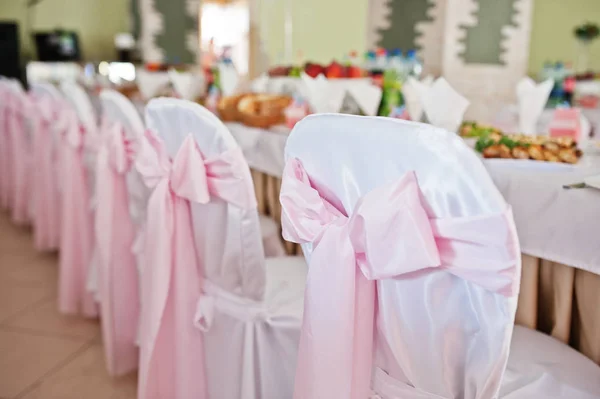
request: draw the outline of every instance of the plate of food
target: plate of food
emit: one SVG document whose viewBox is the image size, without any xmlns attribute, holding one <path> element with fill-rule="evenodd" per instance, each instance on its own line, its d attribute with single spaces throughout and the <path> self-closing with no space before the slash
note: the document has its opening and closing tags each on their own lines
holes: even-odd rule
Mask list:
<svg viewBox="0 0 600 399">
<path fill-rule="evenodd" d="M 513 164 L 518 160 L 522 166 L 530 167 L 553 168 L 551 169 L 570 167 L 578 163 L 583 154 L 572 137 L 555 137 L 512 134 L 504 134 L 496 132 L 480 136 L 474 147 L 488 162 L 502 164 Z"/>
</svg>

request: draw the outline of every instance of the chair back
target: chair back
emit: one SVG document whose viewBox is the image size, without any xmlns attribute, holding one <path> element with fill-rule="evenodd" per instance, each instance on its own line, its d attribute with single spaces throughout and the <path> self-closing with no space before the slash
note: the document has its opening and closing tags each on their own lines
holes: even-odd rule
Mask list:
<svg viewBox="0 0 600 399">
<path fill-rule="evenodd" d="M 205 108 L 197 104 L 183 100 L 169 99 L 154 99 L 146 107 L 146 126 L 162 139 L 170 157 L 174 157 L 188 136 L 192 136 L 207 166 L 207 174 L 229 174 L 223 161 L 234 159 L 237 166 L 229 186 L 237 193 L 231 197 L 233 201 L 244 200 L 250 206 L 241 206 L 211 194 L 210 201 L 205 204 L 194 203 L 191 207 L 196 247 L 200 261 L 204 269 L 204 276 L 211 282 L 235 294 L 257 300 L 263 299 L 266 278 L 259 220 L 248 165 L 241 156 L 241 150 L 231 134 L 220 120 Z M 209 180 L 216 176 L 209 176 Z M 199 175 L 198 179 L 205 178 Z"/>
<path fill-rule="evenodd" d="M 423 394 L 415 397 L 472 398 L 491 397 L 496 394 L 506 365 L 516 307 L 517 299 L 488 290 L 473 282 L 449 272 L 442 260 L 442 266 L 422 269 L 406 265 L 405 269 L 414 271 L 390 278 L 376 279 L 376 293 L 373 368 Z M 396 182 L 408 173 L 414 172 L 420 192 L 421 204 L 430 220 L 441 218 L 475 218 L 500 214 L 507 210 L 507 205 L 491 179 L 482 163 L 457 135 L 429 125 L 395 119 L 326 114 L 307 117 L 297 125 L 289 137 L 285 152 L 286 160 L 298 159 L 309 177 L 311 186 L 343 215 L 352 216 L 360 199 L 374 190 Z M 474 263 L 475 274 L 490 266 L 496 254 L 490 251 L 489 262 Z M 305 243 L 302 248 L 309 263 L 315 247 L 315 243 Z M 380 214 L 374 224 L 368 227 L 374 229 L 394 217 Z M 393 209 L 395 202 L 387 208 L 376 209 L 373 214 Z M 384 240 L 395 231 L 380 235 Z M 394 220 L 392 226 L 401 224 L 402 220 Z M 364 250 L 368 258 L 371 247 Z M 438 249 L 443 244 L 436 238 Z M 398 242 L 398 247 L 405 245 L 403 240 Z"/>
<path fill-rule="evenodd" d="M 100 98 L 103 115 L 105 117 L 112 121 L 117 121 L 123 125 L 128 139 L 135 140 L 141 140 L 144 136 L 145 127 L 142 119 L 133 103 L 126 97 L 118 91 L 106 89 L 100 93 Z"/>
<path fill-rule="evenodd" d="M 127 139 L 133 142 L 132 148 L 139 150 L 142 145 L 146 145 L 145 128 L 144 123 L 136 108 L 128 98 L 116 91 L 107 89 L 100 92 L 100 101 L 103 114 L 103 123 L 119 123 L 123 128 Z M 142 225 L 145 218 L 147 202 L 149 198 L 150 190 L 145 185 L 140 175 L 135 168 L 131 168 L 127 175 L 127 185 L 130 203 L 130 211 L 133 222 L 137 225 Z"/>
<path fill-rule="evenodd" d="M 75 110 L 81 123 L 88 132 L 96 133 L 98 128 L 98 117 L 96 114 L 94 107 L 90 98 L 84 89 L 77 83 L 69 81 L 64 81 L 60 87 L 65 96 Z"/>
</svg>

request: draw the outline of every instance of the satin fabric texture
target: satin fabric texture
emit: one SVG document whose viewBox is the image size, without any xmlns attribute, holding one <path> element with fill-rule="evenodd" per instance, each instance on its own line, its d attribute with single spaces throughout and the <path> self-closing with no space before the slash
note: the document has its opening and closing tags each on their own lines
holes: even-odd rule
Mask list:
<svg viewBox="0 0 600 399">
<path fill-rule="evenodd" d="M 84 162 L 84 139 L 86 132 L 78 122 L 77 116 L 72 108 L 67 104 L 63 104 L 60 109 L 57 125 L 60 136 L 61 156 L 60 161 L 61 179 L 61 204 L 60 208 L 61 220 L 59 269 L 59 290 L 58 294 L 59 310 L 66 314 L 79 314 L 89 318 L 98 316 L 98 310 L 92 294 L 86 290 L 86 283 L 94 244 L 93 217 L 89 204 L 89 183 L 86 168 Z"/>
<path fill-rule="evenodd" d="M 30 175 L 31 158 L 30 145 L 28 134 L 25 123 L 25 116 L 29 110 L 29 102 L 24 93 L 21 97 L 14 92 L 8 106 L 10 110 L 8 117 L 8 123 L 10 139 L 10 147 L 12 163 L 11 168 L 13 173 L 12 180 L 12 196 L 11 203 L 12 217 L 14 224 L 23 225 L 30 221 L 30 190 L 31 186 Z"/>
<path fill-rule="evenodd" d="M 39 96 L 34 99 L 34 107 L 37 112 L 34 119 L 36 126 L 34 130 L 32 169 L 32 186 L 34 241 L 35 248 L 40 251 L 50 251 L 57 250 L 60 245 L 60 198 L 57 179 L 57 166 L 59 158 L 59 152 L 55 147 L 52 135 L 55 133 L 53 124 L 58 116 L 56 106 L 50 96 Z"/>
<path fill-rule="evenodd" d="M 148 138 L 155 151 L 144 145 L 136 161 L 136 166 L 147 186 L 153 190 L 148 203 L 141 288 L 143 308 L 141 321 L 139 398 L 160 398 L 164 397 L 183 398 L 207 398 L 207 391 L 202 332 L 194 326 L 197 301 L 201 296 L 203 274 L 195 249 L 190 209 L 190 202 L 207 204 L 212 196 L 248 206 L 256 206 L 254 193 L 246 193 L 239 178 L 241 169 L 246 164 L 239 148 L 205 160 L 191 135 L 186 138 L 171 162 L 163 144 L 154 134 L 149 133 Z"/>
<path fill-rule="evenodd" d="M 31 186 L 30 171 L 30 157 L 28 132 L 25 123 L 24 116 L 29 108 L 29 98 L 23 93 L 16 93 L 16 89 L 9 87 L 9 83 L 4 82 L 3 93 L 2 138 L 2 177 L 0 183 L 0 202 L 3 207 L 10 210 L 13 222 L 19 225 L 24 225 L 30 221 L 30 195 L 29 191 Z"/>
<path fill-rule="evenodd" d="M 108 372 L 112 375 L 122 375 L 136 369 L 138 364 L 138 349 L 136 344 L 139 312 L 138 275 L 136 259 L 132 249 L 136 235 L 136 229 L 131 219 L 129 208 L 129 196 L 126 179 L 126 175 L 131 167 L 135 157 L 135 143 L 126 139 L 123 125 L 104 119 L 101 125 L 97 147 L 95 174 L 95 204 L 94 223 L 98 293 L 104 349 Z"/>
<path fill-rule="evenodd" d="M 338 397 L 361 399 L 370 396 L 376 305 L 376 280 L 399 278 L 415 273 L 440 268 L 491 291 L 510 297 L 517 296 L 520 273 L 520 256 L 518 243 L 510 208 L 503 214 L 483 217 L 430 219 L 422 205 L 419 187 L 414 172 L 407 173 L 394 183 L 374 190 L 359 200 L 352 215 L 346 216 L 328 202 L 312 186 L 299 160 L 291 159 L 285 168 L 280 198 L 282 205 L 282 223 L 286 240 L 298 243 L 313 243 L 308 277 L 294 397 L 298 399 Z M 496 394 L 500 387 L 501 373 L 491 375 L 488 383 Z M 504 358 L 497 360 L 505 365 L 509 354 L 507 350 Z M 418 393 L 416 388 L 407 385 L 408 392 Z M 485 268 L 480 266 L 486 258 Z"/>
</svg>

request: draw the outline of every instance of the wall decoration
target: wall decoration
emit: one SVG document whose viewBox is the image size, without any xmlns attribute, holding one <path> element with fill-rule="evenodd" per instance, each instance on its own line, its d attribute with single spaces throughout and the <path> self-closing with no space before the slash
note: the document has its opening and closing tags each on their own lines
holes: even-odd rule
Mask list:
<svg viewBox="0 0 600 399">
<path fill-rule="evenodd" d="M 427 13 L 433 4 L 427 0 L 388 0 L 387 7 L 389 11 L 387 16 L 388 26 L 384 28 L 379 28 L 379 39 L 376 46 L 388 49 L 399 48 L 406 50 L 416 48 L 417 44 L 416 39 L 419 34 L 415 26 L 420 22 L 431 22 L 432 18 Z"/>
<path fill-rule="evenodd" d="M 515 6 L 517 0 L 478 0 L 476 4 L 477 8 L 474 13 L 474 24 L 467 24 L 460 26 L 466 31 L 466 35 L 463 41 L 465 46 L 464 50 L 461 54 L 462 58 L 468 63 L 497 64 L 505 64 L 501 56 L 504 51 L 501 44 L 508 38 L 504 27 L 513 27 L 518 28 L 518 23 L 516 19 L 517 10 Z"/>
<path fill-rule="evenodd" d="M 141 32 L 141 28 L 140 5 L 140 0 L 130 0 L 130 20 L 131 32 L 134 38 L 137 40 L 140 38 Z"/>
<path fill-rule="evenodd" d="M 483 122 L 492 122 L 495 118 L 495 112 L 516 101 L 515 91 L 517 82 L 526 75 L 528 63 L 533 0 L 447 0 L 446 10 L 444 51 L 442 68 L 444 77 L 460 92 L 472 102 L 465 118 L 479 120 Z M 487 54 L 477 54 L 477 46 L 471 49 L 467 48 L 472 42 L 467 37 L 470 31 L 464 27 L 473 27 L 486 24 L 478 19 L 478 10 L 491 9 L 486 3 L 496 3 L 500 1 L 513 4 L 514 8 L 509 24 L 505 15 L 500 32 L 498 63 L 472 63 L 468 60 L 483 59 L 490 61 L 495 59 Z M 489 21 L 491 17 L 484 14 L 484 19 Z"/>
<path fill-rule="evenodd" d="M 423 59 L 427 73 L 437 74 L 441 71 L 442 52 L 443 46 L 439 45 L 443 39 L 445 16 L 445 5 L 448 0 L 369 0 L 369 6 L 367 32 L 367 46 L 371 49 L 382 47 L 388 49 L 400 48 L 405 51 L 417 48 L 419 56 Z"/>
<path fill-rule="evenodd" d="M 143 61 L 149 63 L 159 63 L 163 61 L 164 57 L 164 52 L 157 44 L 155 40 L 156 35 L 163 30 L 163 16 L 159 13 L 155 7 L 155 0 L 138 0 L 140 9 L 141 29 L 139 44 Z"/>
<path fill-rule="evenodd" d="M 198 39 L 198 15 L 200 0 L 138 0 L 140 4 L 140 14 L 142 25 L 140 40 L 142 55 L 145 62 L 156 62 L 192 64 L 197 63 L 199 50 Z"/>
</svg>

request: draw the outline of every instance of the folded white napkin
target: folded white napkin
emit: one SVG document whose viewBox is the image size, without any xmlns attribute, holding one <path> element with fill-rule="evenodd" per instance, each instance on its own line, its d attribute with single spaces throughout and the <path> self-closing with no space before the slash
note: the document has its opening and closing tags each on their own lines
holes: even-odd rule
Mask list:
<svg viewBox="0 0 600 399">
<path fill-rule="evenodd" d="M 233 64 L 228 64 L 220 63 L 218 68 L 219 70 L 219 78 L 223 97 L 224 96 L 230 96 L 234 95 L 239 86 L 240 80 L 238 73 Z"/>
<path fill-rule="evenodd" d="M 457 132 L 462 122 L 464 114 L 470 103 L 467 99 L 451 87 L 449 83 L 443 78 L 439 78 L 429 87 L 423 84 L 415 86 L 420 96 L 422 105 L 428 122 L 435 126 L 445 129 L 452 132 Z"/>
<path fill-rule="evenodd" d="M 313 112 L 318 113 L 336 113 L 340 111 L 346 94 L 346 89 L 341 85 L 337 85 L 330 82 L 321 74 L 314 78 L 304 73 L 303 73 L 301 78 L 304 84 L 307 98 Z"/>
<path fill-rule="evenodd" d="M 423 116 L 423 106 L 421 101 L 422 95 L 433 85 L 433 76 L 429 75 L 420 81 L 412 77 L 402 85 L 402 92 L 407 110 L 411 120 L 419 122 Z"/>
<path fill-rule="evenodd" d="M 165 72 L 152 72 L 142 69 L 137 71 L 137 82 L 139 90 L 144 100 L 148 101 L 157 95 L 162 90 L 169 85 L 170 81 L 169 73 Z"/>
<path fill-rule="evenodd" d="M 251 82 L 250 85 L 251 91 L 255 93 L 268 93 L 269 77 L 267 74 L 262 74 Z"/>
<path fill-rule="evenodd" d="M 364 114 L 368 116 L 376 116 L 381 101 L 382 93 L 382 89 L 369 82 L 364 81 L 356 82 L 349 82 L 348 88 L 348 92 L 356 102 Z"/>
<path fill-rule="evenodd" d="M 179 72 L 173 69 L 168 72 L 174 89 L 180 97 L 186 100 L 193 101 L 205 93 L 205 82 L 204 77 L 201 73 L 185 72 Z"/>
<path fill-rule="evenodd" d="M 537 134 L 536 127 L 537 122 L 541 115 L 544 109 L 555 82 L 549 79 L 537 85 L 530 77 L 525 77 L 518 82 L 516 90 L 518 102 L 519 116 L 519 127 L 520 133 L 527 134 Z"/>
<path fill-rule="evenodd" d="M 584 179 L 584 182 L 589 186 L 598 189 L 600 189 L 600 175 L 596 175 L 594 176 L 590 176 Z"/>
</svg>

